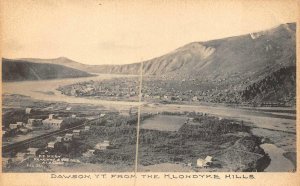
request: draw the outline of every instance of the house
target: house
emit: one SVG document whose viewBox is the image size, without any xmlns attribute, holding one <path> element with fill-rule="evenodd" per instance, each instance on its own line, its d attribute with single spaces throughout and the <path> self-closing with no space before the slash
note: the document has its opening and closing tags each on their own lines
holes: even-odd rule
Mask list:
<svg viewBox="0 0 300 186">
<path fill-rule="evenodd" d="M 26 108 L 25 111 L 26 114 L 30 114 L 32 109 L 30 108 Z"/>
<path fill-rule="evenodd" d="M 47 145 L 47 148 L 54 149 L 56 149 L 58 147 L 58 143 L 60 142 L 55 141 L 51 141 L 53 142 L 49 142 Z"/>
<path fill-rule="evenodd" d="M 81 131 L 79 130 L 73 130 L 73 137 L 76 138 L 80 138 L 81 134 Z"/>
<path fill-rule="evenodd" d="M 54 118 L 54 114 L 49 114 L 49 117 L 48 117 L 50 120 Z"/>
<path fill-rule="evenodd" d="M 212 159 L 214 159 L 210 156 L 207 156 L 205 159 L 206 163 L 212 163 Z"/>
<path fill-rule="evenodd" d="M 28 153 L 26 154 L 30 155 L 37 156 L 39 149 L 40 148 L 28 148 L 27 151 Z"/>
<path fill-rule="evenodd" d="M 42 119 L 28 119 L 28 125 L 35 126 L 43 125 L 42 124 Z"/>
<path fill-rule="evenodd" d="M 76 118 L 76 115 L 72 114 L 74 115 L 71 115 L 71 118 Z"/>
<path fill-rule="evenodd" d="M 107 114 L 100 114 L 100 118 L 102 118 Z"/>
<path fill-rule="evenodd" d="M 42 119 L 28 119 L 28 121 L 26 125 L 25 123 L 25 127 L 29 129 L 33 129 L 35 127 L 41 126 L 42 124 Z"/>
<path fill-rule="evenodd" d="M 62 127 L 63 121 L 64 120 L 58 119 L 46 119 L 42 121 L 43 125 L 46 126 L 55 128 L 60 129 Z"/>
<path fill-rule="evenodd" d="M 70 158 L 67 158 L 65 157 L 60 160 L 64 162 L 69 162 L 70 160 Z"/>
<path fill-rule="evenodd" d="M 200 159 L 202 158 L 197 159 L 197 167 L 208 167 L 212 162 L 212 157 L 210 156 L 208 156 L 204 159 Z"/>
<path fill-rule="evenodd" d="M 203 167 L 207 164 L 205 164 L 205 160 L 200 158 L 198 159 L 197 160 L 197 167 Z"/>
<path fill-rule="evenodd" d="M 53 107 L 47 107 L 42 110 L 53 110 Z"/>
<path fill-rule="evenodd" d="M 129 114 L 130 115 L 137 115 L 138 113 L 138 108 L 136 107 L 132 107 L 131 109 L 130 107 Z"/>
<path fill-rule="evenodd" d="M 53 118 L 54 114 L 50 114 L 48 118 L 42 121 L 43 125 L 49 127 L 60 129 L 61 128 L 63 123 L 63 119 L 55 119 Z"/>
<path fill-rule="evenodd" d="M 64 141 L 67 142 L 74 140 L 73 139 L 73 134 L 67 133 L 66 135 L 65 133 Z"/>
<path fill-rule="evenodd" d="M 23 127 L 18 130 L 23 134 L 27 134 L 29 131 L 29 129 Z"/>
<path fill-rule="evenodd" d="M 82 154 L 84 158 L 85 157 L 92 157 L 94 154 L 95 150 L 91 149 L 88 150 L 88 151 Z"/>
<path fill-rule="evenodd" d="M 87 131 L 91 130 L 90 129 L 90 126 L 85 126 L 84 130 Z"/>
<path fill-rule="evenodd" d="M 63 142 L 64 138 L 63 140 L 63 137 L 59 136 L 57 138 L 56 136 L 56 141 L 59 142 Z"/>
<path fill-rule="evenodd" d="M 20 122 L 22 123 L 18 122 L 15 124 L 10 124 L 9 127 L 11 129 L 17 129 L 23 126 L 22 122 Z"/>
<path fill-rule="evenodd" d="M 72 107 L 67 107 L 66 110 L 69 111 L 70 111 Z"/>
<path fill-rule="evenodd" d="M 8 132 L 4 130 L 2 132 L 2 137 L 4 137 L 8 135 Z"/>
<path fill-rule="evenodd" d="M 25 160 L 27 156 L 26 153 L 20 152 L 19 151 L 16 155 L 16 159 L 17 161 L 21 161 Z"/>
<path fill-rule="evenodd" d="M 169 100 L 169 96 L 165 95 L 163 96 L 165 100 Z"/>
<path fill-rule="evenodd" d="M 96 144 L 95 149 L 102 150 L 106 150 L 108 146 L 109 147 L 110 146 L 110 142 L 106 140 L 100 143 Z"/>
</svg>

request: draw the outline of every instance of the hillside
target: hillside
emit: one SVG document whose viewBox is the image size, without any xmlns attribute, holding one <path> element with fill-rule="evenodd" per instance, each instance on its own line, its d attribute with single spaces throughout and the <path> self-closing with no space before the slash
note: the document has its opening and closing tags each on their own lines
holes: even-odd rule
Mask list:
<svg viewBox="0 0 300 186">
<path fill-rule="evenodd" d="M 296 47 L 295 37 L 296 27 L 295 23 L 281 24 L 278 27 L 260 32 L 203 42 L 193 42 L 179 48 L 167 54 L 150 60 L 144 61 L 143 74 L 147 75 L 164 76 L 171 78 L 184 79 L 182 78 L 192 79 L 196 78 L 211 81 L 245 81 L 249 78 L 256 77 L 261 78 L 265 76 L 265 73 L 273 72 L 283 67 L 288 66 L 295 65 Z M 52 59 L 31 59 L 33 58 L 21 59 L 29 62 L 58 64 L 88 72 L 97 73 L 130 74 L 139 74 L 141 63 L 136 63 L 124 65 L 87 65 L 79 63 L 64 57 Z"/>
<path fill-rule="evenodd" d="M 241 92 L 241 96 L 244 101 L 249 101 L 263 103 L 261 102 L 282 103 L 288 103 L 295 106 L 296 88 L 296 69 L 295 65 L 290 67 L 286 67 L 279 70 L 275 72 L 263 79 L 249 86 L 243 91 Z"/>
<path fill-rule="evenodd" d="M 281 25 L 272 29 L 250 34 L 215 40 L 204 42 L 193 42 L 163 56 L 144 62 L 143 73 L 147 75 L 154 75 L 160 79 L 176 81 L 178 85 L 174 84 L 170 89 L 185 91 L 180 87 L 189 86 L 187 90 L 191 90 L 195 91 L 193 87 L 198 87 L 199 92 L 210 91 L 209 102 L 247 103 L 257 104 L 278 103 L 286 105 L 295 105 L 296 87 L 296 38 L 295 40 L 296 26 L 295 22 Z M 137 63 L 132 65 L 120 66 L 113 66 L 108 71 L 125 73 L 133 73 L 138 71 L 141 65 Z M 161 88 L 166 89 L 166 85 L 162 85 Z M 206 87 L 209 83 L 210 88 Z"/>
<path fill-rule="evenodd" d="M 97 73 L 98 70 L 97 69 L 102 67 L 99 65 L 89 65 L 83 64 L 67 58 L 65 57 L 59 57 L 57 58 L 49 59 L 31 58 L 22 58 L 18 60 L 20 60 L 29 62 L 33 63 L 50 64 L 54 64 L 61 65 L 72 68 L 87 72 L 92 73 Z"/>
<path fill-rule="evenodd" d="M 295 23 L 284 24 L 272 29 L 255 33 L 204 42 L 193 42 L 177 49 L 167 54 L 144 62 L 143 73 L 147 75 L 166 76 L 169 78 L 190 78 L 192 79 L 197 78 L 216 81 L 222 81 L 230 79 L 236 80 L 240 79 L 244 81 L 254 76 L 260 77 L 270 72 L 275 71 L 283 67 L 288 66 L 295 65 L 296 47 L 295 37 L 296 27 Z M 140 63 L 125 65 L 105 65 L 98 68 L 97 72 L 102 73 L 113 73 L 138 74 L 140 67 Z"/>
<path fill-rule="evenodd" d="M 64 65 L 64 66 L 80 70 L 91 73 L 102 73 L 107 74 L 111 73 L 116 74 L 133 74 L 137 73 L 136 69 L 140 69 L 140 64 L 117 65 L 93 65 L 83 64 L 70 59 L 65 57 L 60 57 L 56 58 L 50 59 L 28 58 L 22 58 L 18 60 L 20 60 L 29 62 L 34 63 L 42 63 L 53 64 Z"/>
<path fill-rule="evenodd" d="M 63 66 L 64 65 L 50 64 L 45 64 L 26 62 L 28 61 L 16 60 L 2 59 L 2 80 L 5 81 L 15 81 L 36 80 L 53 79 L 68 78 L 72 78 L 83 77 L 92 76 L 92 75 L 86 72 L 79 70 Z"/>
</svg>

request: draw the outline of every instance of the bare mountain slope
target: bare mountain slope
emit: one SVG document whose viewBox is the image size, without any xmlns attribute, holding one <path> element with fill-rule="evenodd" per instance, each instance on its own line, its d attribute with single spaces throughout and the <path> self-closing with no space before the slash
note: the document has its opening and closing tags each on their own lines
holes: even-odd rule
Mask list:
<svg viewBox="0 0 300 186">
<path fill-rule="evenodd" d="M 244 80 L 255 75 L 260 75 L 274 71 L 286 66 L 295 65 L 295 54 L 296 44 L 295 39 L 296 25 L 293 23 L 288 23 L 272 29 L 256 33 L 204 42 L 194 42 L 186 45 L 170 53 L 144 62 L 143 73 L 147 75 L 155 75 L 160 76 L 167 75 L 176 78 L 197 78 L 210 80 L 223 79 L 227 79 L 236 76 Z M 123 65 L 101 66 L 97 71 L 101 73 L 124 73 L 131 74 L 138 73 L 140 68 L 140 63 L 133 63 L 135 64 Z"/>
<path fill-rule="evenodd" d="M 34 80 L 53 79 L 68 78 L 72 78 L 83 77 L 92 76 L 92 75 L 86 72 L 61 65 L 44 63 L 45 64 L 37 63 L 32 63 L 27 61 L 17 60 L 2 59 L 2 80 L 5 81 L 19 81 Z"/>
<path fill-rule="evenodd" d="M 295 48 L 296 43 L 295 41 L 296 23 L 290 23 L 281 25 L 275 28 L 256 33 L 252 33 L 244 35 L 204 42 L 194 42 L 181 47 L 167 54 L 150 60 L 144 61 L 143 74 L 150 75 L 162 76 L 166 75 L 171 78 L 197 78 L 211 80 L 221 79 L 220 80 L 236 77 L 244 80 L 257 75 L 260 75 L 274 71 L 286 66 L 295 65 Z M 140 68 L 140 63 L 136 63 L 124 65 L 85 65 L 63 57 L 53 59 L 22 59 L 30 62 L 59 64 L 84 71 L 95 73 L 139 74 Z"/>
</svg>

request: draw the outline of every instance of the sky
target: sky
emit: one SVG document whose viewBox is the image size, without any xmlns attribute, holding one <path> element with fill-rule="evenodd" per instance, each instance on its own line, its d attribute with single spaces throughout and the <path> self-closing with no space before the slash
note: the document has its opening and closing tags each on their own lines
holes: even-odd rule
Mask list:
<svg viewBox="0 0 300 186">
<path fill-rule="evenodd" d="M 296 0 L 267 0 L 263 1 L 253 0 L 246 1 L 240 0 L 222 0 L 216 1 L 202 0 L 158 0 L 150 1 L 142 0 L 138 1 L 129 0 L 10 0 L 1 0 L 1 46 L 2 56 L 6 58 L 55 58 L 63 56 L 85 64 L 127 64 L 158 57 L 191 42 L 204 41 L 221 38 L 245 34 L 271 28 L 283 23 L 293 22 L 297 21 L 297 5 Z"/>
</svg>

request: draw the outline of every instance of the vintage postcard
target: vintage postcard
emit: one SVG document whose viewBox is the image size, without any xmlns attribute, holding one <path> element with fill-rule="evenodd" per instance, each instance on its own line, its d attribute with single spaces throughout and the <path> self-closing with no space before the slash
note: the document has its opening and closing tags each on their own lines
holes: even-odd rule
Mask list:
<svg viewBox="0 0 300 186">
<path fill-rule="evenodd" d="M 297 112 L 297 63 L 299 51 L 299 0 L 280 1 L 276 0 L 251 1 L 235 0 L 212 1 L 206 0 L 163 1 L 103 0 L 2 0 L 0 8 L 1 26 L 2 112 L 1 116 L 2 128 L 1 185 L 150 185 L 155 184 L 186 185 L 298 185 L 300 181 L 297 141 L 299 132 Z"/>
</svg>

